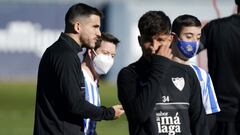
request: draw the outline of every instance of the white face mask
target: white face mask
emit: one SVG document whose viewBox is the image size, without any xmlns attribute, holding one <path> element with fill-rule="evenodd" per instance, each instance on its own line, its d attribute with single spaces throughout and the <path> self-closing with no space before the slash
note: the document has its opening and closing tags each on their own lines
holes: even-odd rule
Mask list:
<svg viewBox="0 0 240 135">
<path fill-rule="evenodd" d="M 95 54 L 96 55 L 93 60 L 93 66 L 95 70 L 98 75 L 106 74 L 110 69 L 112 66 L 114 61 L 112 57 L 113 56 L 101 54 L 96 54 L 96 53 L 93 49 L 93 51 Z"/>
</svg>

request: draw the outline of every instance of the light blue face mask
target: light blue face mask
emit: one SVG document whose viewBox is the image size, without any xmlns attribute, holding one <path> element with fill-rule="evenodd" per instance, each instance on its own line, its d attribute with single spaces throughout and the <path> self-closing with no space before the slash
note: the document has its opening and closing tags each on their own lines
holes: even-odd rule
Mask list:
<svg viewBox="0 0 240 135">
<path fill-rule="evenodd" d="M 194 41 L 190 42 L 188 41 L 178 40 L 177 47 L 178 45 L 178 48 L 183 55 L 188 58 L 192 58 L 196 53 L 198 48 L 198 42 Z"/>
</svg>

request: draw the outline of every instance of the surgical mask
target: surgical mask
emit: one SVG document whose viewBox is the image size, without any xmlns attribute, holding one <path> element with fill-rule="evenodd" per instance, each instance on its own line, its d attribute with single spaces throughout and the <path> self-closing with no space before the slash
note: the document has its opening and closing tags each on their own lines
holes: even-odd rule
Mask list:
<svg viewBox="0 0 240 135">
<path fill-rule="evenodd" d="M 198 48 L 199 45 L 198 42 L 194 41 L 189 42 L 189 41 L 178 40 L 177 43 L 178 48 L 183 55 L 188 58 L 192 58 L 197 52 Z"/>
<path fill-rule="evenodd" d="M 96 53 L 94 50 L 93 51 L 95 54 L 96 55 L 93 60 L 93 66 L 95 70 L 98 75 L 106 74 L 110 69 L 112 66 L 114 61 L 111 55 L 97 54 Z"/>
</svg>

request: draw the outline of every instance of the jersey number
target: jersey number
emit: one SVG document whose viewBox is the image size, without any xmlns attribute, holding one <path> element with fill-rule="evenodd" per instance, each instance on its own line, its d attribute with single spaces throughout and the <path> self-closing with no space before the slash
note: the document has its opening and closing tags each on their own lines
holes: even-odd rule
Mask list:
<svg viewBox="0 0 240 135">
<path fill-rule="evenodd" d="M 162 96 L 162 102 L 169 102 L 170 100 L 169 101 L 169 96 Z"/>
</svg>

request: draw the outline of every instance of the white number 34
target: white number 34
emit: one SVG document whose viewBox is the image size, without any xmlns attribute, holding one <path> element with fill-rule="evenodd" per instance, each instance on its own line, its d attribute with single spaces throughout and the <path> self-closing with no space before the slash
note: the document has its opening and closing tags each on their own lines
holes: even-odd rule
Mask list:
<svg viewBox="0 0 240 135">
<path fill-rule="evenodd" d="M 170 101 L 169 96 L 162 96 L 162 102 L 169 102 Z"/>
</svg>

